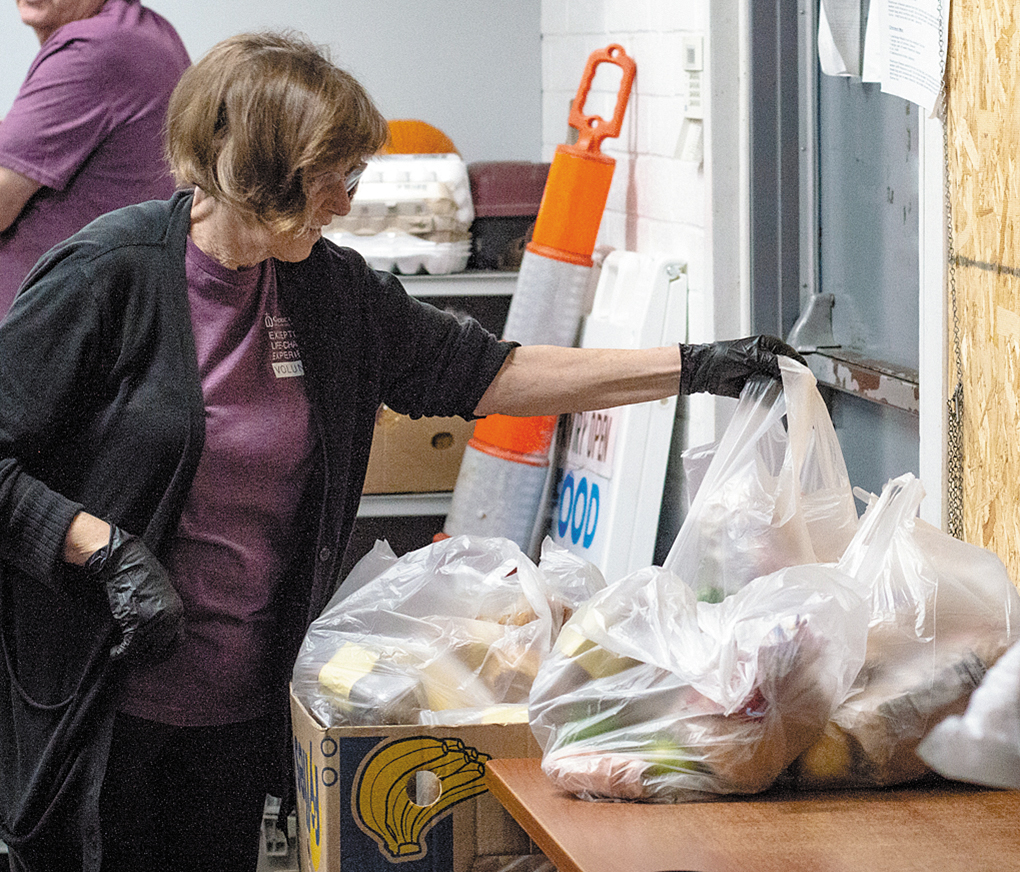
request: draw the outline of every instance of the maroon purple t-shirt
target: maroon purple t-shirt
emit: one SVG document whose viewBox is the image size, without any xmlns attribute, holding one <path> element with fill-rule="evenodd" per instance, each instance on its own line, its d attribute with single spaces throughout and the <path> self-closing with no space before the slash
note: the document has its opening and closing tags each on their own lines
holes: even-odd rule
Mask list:
<svg viewBox="0 0 1020 872">
<path fill-rule="evenodd" d="M 135 0 L 107 0 L 97 15 L 59 27 L 42 45 L 11 108 L 0 124 L 0 164 L 43 185 L 0 239 L 0 318 L 8 310 L 20 283 L 41 255 L 100 215 L 129 204 L 171 196 L 174 186 L 163 155 L 162 134 L 169 96 L 189 62 L 187 51 L 170 23 Z"/>
<path fill-rule="evenodd" d="M 278 585 L 289 583 L 282 575 L 298 507 L 309 479 L 316 436 L 304 387 L 301 353 L 292 326 L 278 309 L 275 262 L 270 259 L 253 268 L 230 270 L 200 251 L 189 238 L 186 259 L 190 306 L 206 410 L 205 445 L 167 567 L 185 604 L 184 632 L 175 653 L 163 663 L 133 670 L 127 678 L 124 710 L 139 717 L 177 725 L 214 725 L 254 718 L 268 710 L 268 676 L 276 673 L 265 660 L 271 656 L 277 616 L 272 604 Z"/>
</svg>

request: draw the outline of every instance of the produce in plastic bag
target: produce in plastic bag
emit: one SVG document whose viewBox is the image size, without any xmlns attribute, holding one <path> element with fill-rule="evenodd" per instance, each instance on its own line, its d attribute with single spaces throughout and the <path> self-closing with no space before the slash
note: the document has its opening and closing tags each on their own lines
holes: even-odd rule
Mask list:
<svg viewBox="0 0 1020 872">
<path fill-rule="evenodd" d="M 693 590 L 668 571 L 652 566 L 620 580 L 582 606 L 560 632 L 554 651 L 546 658 L 532 687 L 530 710 L 532 730 L 543 750 L 543 770 L 561 787 L 585 799 L 675 802 L 721 794 L 757 792 L 766 789 L 792 760 L 819 737 L 835 706 L 843 699 L 865 656 L 868 607 L 834 566 L 792 566 L 756 580 L 719 603 L 697 602 Z"/>
<path fill-rule="evenodd" d="M 930 732 L 917 748 L 918 756 L 937 772 L 948 778 L 1000 788 L 1020 789 L 1020 642 L 1015 644 L 993 665 L 971 697 L 964 714 L 947 717 Z"/>
<path fill-rule="evenodd" d="M 549 541 L 544 544 L 541 565 L 537 567 L 514 543 L 506 539 L 457 536 L 398 557 L 381 542 L 355 566 L 347 580 L 307 632 L 293 670 L 293 692 L 323 725 L 508 722 L 526 720 L 526 706 L 532 681 L 562 625 L 577 606 L 606 584 L 596 568 Z"/>
<path fill-rule="evenodd" d="M 915 517 L 925 491 L 916 477 L 907 474 L 890 481 L 862 517 L 859 529 L 838 566 L 854 579 L 860 593 L 870 599 L 871 614 L 866 661 L 848 698 L 836 710 L 823 738 L 800 758 L 791 771 L 800 785 L 809 787 L 893 785 L 921 777 L 930 771 L 915 751 L 921 739 L 946 716 L 961 713 L 988 669 L 1018 637 L 1017 614 L 1020 598 L 1001 561 L 990 551 L 960 541 Z"/>
<path fill-rule="evenodd" d="M 758 577 L 792 565 L 833 562 L 839 559 L 857 528 L 857 513 L 843 456 L 831 420 L 809 368 L 788 358 L 780 358 L 782 391 L 774 380 L 753 379 L 745 386 L 733 416 L 719 444 L 664 565 L 698 592 L 699 598 L 715 602 Z"/>
</svg>

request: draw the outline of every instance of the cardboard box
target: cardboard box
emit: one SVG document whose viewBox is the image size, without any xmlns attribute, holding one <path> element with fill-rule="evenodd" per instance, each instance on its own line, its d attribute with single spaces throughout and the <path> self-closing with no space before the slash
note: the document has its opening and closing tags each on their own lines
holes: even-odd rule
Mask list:
<svg viewBox="0 0 1020 872">
<path fill-rule="evenodd" d="M 363 494 L 444 492 L 454 490 L 465 447 L 473 434 L 474 424 L 458 417 L 412 419 L 383 406 L 377 418 Z"/>
<path fill-rule="evenodd" d="M 527 724 L 456 727 L 322 727 L 292 693 L 291 700 L 297 797 L 297 824 L 300 867 L 303 872 L 467 872 L 484 866 L 485 858 L 541 854 L 528 837 L 484 787 L 484 762 L 494 758 L 540 757 L 540 751 Z"/>
</svg>

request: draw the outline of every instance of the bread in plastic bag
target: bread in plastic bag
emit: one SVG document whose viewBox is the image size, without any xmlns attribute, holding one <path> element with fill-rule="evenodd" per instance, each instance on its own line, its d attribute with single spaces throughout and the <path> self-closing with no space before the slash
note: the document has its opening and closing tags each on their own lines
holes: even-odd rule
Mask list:
<svg viewBox="0 0 1020 872">
<path fill-rule="evenodd" d="M 542 769 L 557 785 L 585 799 L 674 802 L 732 793 L 753 793 L 766 789 L 791 761 L 819 737 L 834 707 L 843 699 L 865 656 L 868 608 L 834 566 L 792 566 L 751 582 L 719 603 L 698 602 L 692 588 L 666 570 L 653 566 L 623 578 L 585 603 L 562 629 L 553 652 L 543 661 L 531 690 L 530 715 L 532 730 L 543 751 Z"/>
<path fill-rule="evenodd" d="M 381 541 L 358 563 L 322 613 L 308 628 L 292 672 L 295 694 L 323 726 L 524 721 L 531 682 L 562 625 L 577 606 L 606 584 L 598 569 L 548 540 L 543 546 L 541 566 L 536 566 L 514 543 L 506 539 L 457 536 L 398 557 Z"/>
<path fill-rule="evenodd" d="M 1017 617 L 1020 598 L 1001 561 L 990 551 L 955 539 L 915 516 L 925 492 L 920 481 L 908 473 L 889 482 L 863 515 L 858 531 L 838 565 L 856 580 L 860 594 L 869 599 L 871 612 L 866 661 L 847 699 L 838 707 L 820 742 L 806 751 L 791 770 L 802 787 L 883 786 L 907 782 L 927 775 L 931 770 L 916 753 L 919 741 L 948 715 L 961 714 L 986 672 L 1018 637 Z"/>
<path fill-rule="evenodd" d="M 663 566 L 694 588 L 702 599 L 715 601 L 740 589 L 751 580 L 791 565 L 838 561 L 857 528 L 857 512 L 841 448 L 826 407 L 809 369 L 796 361 L 781 356 L 782 388 L 773 379 L 753 379 L 746 385 Z"/>
<path fill-rule="evenodd" d="M 1020 789 L 1020 643 L 1015 643 L 989 670 L 970 698 L 963 715 L 952 715 L 941 722 L 923 739 L 917 750 L 918 756 L 937 772 L 947 778 L 998 788 Z"/>
</svg>

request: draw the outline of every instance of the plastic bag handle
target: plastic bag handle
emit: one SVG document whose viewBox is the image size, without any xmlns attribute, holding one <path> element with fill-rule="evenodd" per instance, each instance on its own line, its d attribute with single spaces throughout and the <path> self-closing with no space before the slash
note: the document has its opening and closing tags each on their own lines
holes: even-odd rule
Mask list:
<svg viewBox="0 0 1020 872">
<path fill-rule="evenodd" d="M 591 52 L 576 96 L 572 104 L 568 120 L 569 125 L 579 131 L 579 139 L 573 148 L 579 151 L 594 153 L 600 152 L 600 143 L 604 138 L 619 136 L 631 88 L 636 71 L 636 63 L 619 44 L 611 44 L 605 48 Z M 611 63 L 621 68 L 622 78 L 612 119 L 608 122 L 597 114 L 584 115 L 583 110 L 598 64 Z"/>
<path fill-rule="evenodd" d="M 857 532 L 838 564 L 839 568 L 847 574 L 855 577 L 869 579 L 875 578 L 895 535 L 913 522 L 924 496 L 923 484 L 911 475 L 905 474 L 889 481 L 876 501 L 870 505 L 861 520 Z"/>
</svg>

